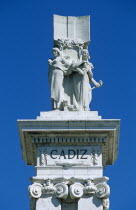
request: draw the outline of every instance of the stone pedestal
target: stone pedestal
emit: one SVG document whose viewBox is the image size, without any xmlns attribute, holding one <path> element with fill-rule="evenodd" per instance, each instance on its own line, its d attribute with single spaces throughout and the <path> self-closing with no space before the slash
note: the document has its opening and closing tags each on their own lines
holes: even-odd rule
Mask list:
<svg viewBox="0 0 136 210">
<path fill-rule="evenodd" d="M 31 210 L 48 210 L 46 209 L 55 210 L 82 210 L 83 208 L 86 210 L 104 210 L 109 209 L 109 199 L 110 189 L 107 183 L 108 178 L 103 176 L 103 167 L 113 164 L 117 157 L 118 149 L 119 125 L 120 124 L 119 120 L 105 120 L 98 116 L 98 112 L 88 111 L 71 111 L 73 112 L 65 111 L 53 111 L 49 112 L 41 112 L 39 117 L 35 120 L 18 120 L 22 152 L 23 158 L 28 165 L 34 165 L 37 175 L 31 178 L 32 183 L 29 187 L 29 192 L 31 203 Z"/>
</svg>

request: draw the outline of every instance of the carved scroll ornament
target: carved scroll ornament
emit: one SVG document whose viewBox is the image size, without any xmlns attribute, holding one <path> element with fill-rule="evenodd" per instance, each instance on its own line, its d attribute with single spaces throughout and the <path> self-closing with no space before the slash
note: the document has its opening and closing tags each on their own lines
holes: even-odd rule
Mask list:
<svg viewBox="0 0 136 210">
<path fill-rule="evenodd" d="M 99 178 L 100 182 L 99 183 L 97 178 L 93 180 L 89 179 L 85 180 L 86 181 L 82 184 L 78 182 L 69 185 L 67 181 L 66 183 L 65 181 L 60 183 L 54 184 L 52 180 L 48 179 L 44 181 L 46 182 L 42 184 L 40 183 L 33 183 L 33 184 L 29 186 L 29 193 L 31 198 L 33 198 L 37 199 L 41 197 L 43 193 L 44 194 L 53 195 L 53 194 L 57 196 L 56 197 L 61 199 L 65 199 L 68 197 L 68 193 L 70 195 L 71 199 L 80 199 L 83 195 L 84 194 L 92 195 L 94 194 L 100 199 L 102 199 L 102 202 L 104 210 L 108 210 L 109 208 L 109 198 L 110 190 L 109 186 L 106 182 L 106 180 L 109 178 L 101 177 L 103 178 Z M 97 180 L 97 184 L 96 182 Z"/>
<path fill-rule="evenodd" d="M 66 199 L 68 195 L 68 186 L 66 184 L 62 183 L 59 183 L 55 185 L 56 191 L 56 197 L 64 199 Z"/>
<path fill-rule="evenodd" d="M 79 183 L 76 183 L 70 186 L 70 197 L 73 199 L 77 199 L 82 197 L 83 193 L 84 186 L 83 185 Z"/>
<path fill-rule="evenodd" d="M 43 185 L 42 187 L 42 185 L 38 183 L 33 183 L 35 184 L 30 185 L 28 189 L 29 191 L 30 197 L 35 198 L 40 198 L 42 194 Z"/>
<path fill-rule="evenodd" d="M 96 196 L 99 198 L 108 198 L 110 193 L 110 190 L 109 185 L 108 185 L 105 183 L 98 183 L 96 186 L 97 190 L 96 191 Z"/>
</svg>

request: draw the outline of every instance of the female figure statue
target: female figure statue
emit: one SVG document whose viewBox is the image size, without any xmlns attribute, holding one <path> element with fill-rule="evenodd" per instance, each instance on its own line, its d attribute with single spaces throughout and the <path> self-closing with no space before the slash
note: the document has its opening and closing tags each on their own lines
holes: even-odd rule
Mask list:
<svg viewBox="0 0 136 210">
<path fill-rule="evenodd" d="M 53 50 L 52 51 L 55 58 L 54 60 L 49 59 L 48 61 L 49 65 L 49 81 L 50 85 L 51 93 L 52 109 L 55 110 L 62 110 L 63 108 L 64 94 L 64 90 L 63 83 L 64 75 L 69 65 L 70 67 L 70 62 L 61 55 L 61 51 L 57 48 L 53 48 Z"/>
<path fill-rule="evenodd" d="M 88 50 L 84 49 L 83 49 L 81 54 L 82 58 L 82 64 L 78 66 L 78 67 L 74 69 L 75 73 L 73 77 L 74 91 L 75 103 L 77 107 L 78 110 L 86 111 L 90 110 L 89 107 L 89 105 L 92 99 L 92 90 L 90 84 L 89 84 L 90 82 L 93 83 L 96 88 L 100 87 L 101 85 L 101 84 L 95 81 L 93 77 L 92 69 L 94 68 L 92 64 L 88 61 L 90 57 L 89 58 L 89 54 Z"/>
</svg>

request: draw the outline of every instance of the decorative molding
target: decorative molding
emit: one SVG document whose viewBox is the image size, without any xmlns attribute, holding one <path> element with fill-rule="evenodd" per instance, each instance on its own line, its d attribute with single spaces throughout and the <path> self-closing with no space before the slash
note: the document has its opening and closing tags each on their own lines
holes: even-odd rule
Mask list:
<svg viewBox="0 0 136 210">
<path fill-rule="evenodd" d="M 81 144 L 81 143 L 85 143 L 89 142 L 94 143 L 104 143 L 106 142 L 106 138 L 92 137 L 94 138 L 90 137 L 85 137 L 87 138 L 79 137 L 55 137 L 55 136 L 51 138 L 49 137 L 43 138 L 45 137 L 33 138 L 32 139 L 32 143 L 35 144 L 52 143 L 50 144 L 59 143 L 75 143 L 73 142 L 77 143 L 77 142 Z"/>
<path fill-rule="evenodd" d="M 98 177 L 98 178 L 83 180 L 78 182 L 77 183 L 75 179 L 72 178 L 67 180 L 63 179 L 62 178 L 60 183 L 59 181 L 54 179 L 54 180 L 47 179 L 47 180 L 42 179 L 40 180 L 39 178 L 39 183 L 34 182 L 33 184 L 29 186 L 29 193 L 32 200 L 34 202 L 33 198 L 34 199 L 37 199 L 41 197 L 41 196 L 45 194 L 52 195 L 56 195 L 57 198 L 63 199 L 67 199 L 69 193 L 71 199 L 80 199 L 83 195 L 84 194 L 91 195 L 89 196 L 95 195 L 98 197 L 97 198 L 102 200 L 103 209 L 105 210 L 109 210 L 109 206 L 110 204 L 109 200 L 110 188 L 108 184 L 105 183 L 108 181 L 108 177 Z"/>
<path fill-rule="evenodd" d="M 46 151 L 44 147 L 38 147 L 38 155 L 40 158 L 40 164 L 41 166 L 45 166 L 47 161 L 46 158 Z"/>
<path fill-rule="evenodd" d="M 83 193 L 84 186 L 82 184 L 78 183 L 75 183 L 71 185 L 69 189 L 70 193 L 70 197 L 73 199 L 78 199 L 82 197 Z"/>
<path fill-rule="evenodd" d="M 92 180 L 88 179 L 87 181 L 86 179 L 84 190 L 84 194 L 95 194 L 97 188 L 95 186 Z"/>
<path fill-rule="evenodd" d="M 81 39 L 76 39 L 64 38 L 66 39 L 62 38 L 61 39 L 55 40 L 57 47 L 61 50 L 63 50 L 65 48 L 72 48 L 77 47 L 82 49 L 84 44 L 85 43 L 80 40 Z"/>
<path fill-rule="evenodd" d="M 43 186 L 42 185 L 38 183 L 35 183 L 31 185 L 30 184 L 29 189 L 28 187 L 30 197 L 35 198 L 40 198 L 42 194 Z"/>
<path fill-rule="evenodd" d="M 108 198 L 110 193 L 110 190 L 109 185 L 108 185 L 105 183 L 98 183 L 97 185 L 96 183 L 96 188 L 97 188 L 96 192 L 96 196 L 99 198 Z"/>
<path fill-rule="evenodd" d="M 82 162 L 84 161 L 78 162 L 67 162 L 59 161 L 55 161 L 57 167 L 58 166 L 68 167 L 77 166 L 81 166 L 86 165 Z M 89 165 L 89 164 L 88 163 L 88 165 Z"/>
<path fill-rule="evenodd" d="M 66 184 L 62 183 L 59 183 L 55 185 L 56 191 L 56 197 L 63 199 L 66 199 L 68 195 L 68 186 Z"/>
<path fill-rule="evenodd" d="M 93 148 L 93 149 L 90 155 L 91 155 L 91 160 L 93 167 L 95 165 L 99 165 L 99 157 L 101 153 L 100 150 L 96 149 L 98 148 Z"/>
<path fill-rule="evenodd" d="M 44 186 L 43 193 L 45 194 L 49 194 L 50 195 L 56 193 L 56 189 L 50 179 L 47 179 L 45 184 L 42 185 Z"/>
</svg>

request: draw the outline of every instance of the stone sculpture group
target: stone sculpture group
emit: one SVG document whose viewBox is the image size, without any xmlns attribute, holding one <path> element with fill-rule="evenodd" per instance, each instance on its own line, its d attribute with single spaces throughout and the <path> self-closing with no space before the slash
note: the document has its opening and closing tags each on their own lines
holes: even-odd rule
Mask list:
<svg viewBox="0 0 136 210">
<path fill-rule="evenodd" d="M 52 52 L 55 58 L 48 60 L 49 68 L 49 80 L 51 92 L 52 110 L 59 110 L 64 111 L 62 110 L 77 111 L 75 110 L 82 111 L 90 111 L 89 105 L 92 99 L 92 89 L 89 83 L 93 83 L 94 88 L 98 88 L 102 85 L 102 81 L 97 82 L 93 77 L 92 69 L 94 68 L 92 63 L 89 62 L 90 56 L 87 48 L 84 48 L 84 44 L 79 40 L 61 39 L 57 41 L 57 47 L 52 48 Z"/>
</svg>

